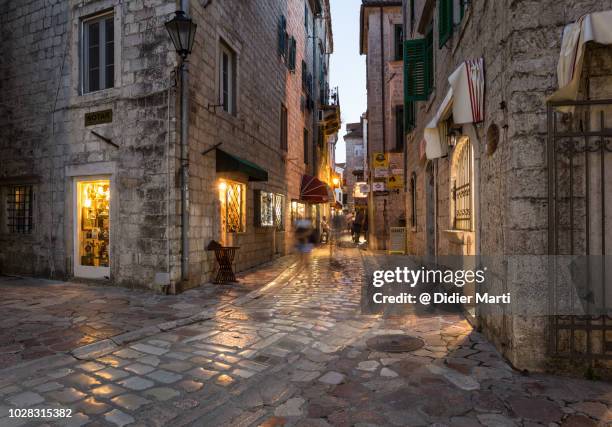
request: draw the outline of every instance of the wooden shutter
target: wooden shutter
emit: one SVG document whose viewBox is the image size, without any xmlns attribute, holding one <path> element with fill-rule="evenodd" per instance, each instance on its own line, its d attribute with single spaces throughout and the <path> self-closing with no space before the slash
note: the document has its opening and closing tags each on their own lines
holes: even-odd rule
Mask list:
<svg viewBox="0 0 612 427">
<path fill-rule="evenodd" d="M 286 52 L 285 50 L 286 48 L 286 18 L 282 15 L 281 15 L 278 26 L 278 52 L 279 56 L 284 56 Z"/>
<path fill-rule="evenodd" d="M 427 100 L 430 90 L 427 77 L 429 72 L 429 65 L 428 56 L 425 39 L 416 39 L 414 40 L 408 40 L 404 42 L 404 97 L 405 101 L 422 101 Z"/>
<path fill-rule="evenodd" d="M 453 0 L 439 0 L 438 10 L 439 12 L 439 20 L 438 24 L 439 28 L 439 48 L 442 48 L 452 35 L 453 27 Z"/>
<path fill-rule="evenodd" d="M 296 39 L 293 37 L 291 37 L 289 43 L 289 62 L 288 66 L 290 71 L 295 71 L 296 67 Z"/>
</svg>

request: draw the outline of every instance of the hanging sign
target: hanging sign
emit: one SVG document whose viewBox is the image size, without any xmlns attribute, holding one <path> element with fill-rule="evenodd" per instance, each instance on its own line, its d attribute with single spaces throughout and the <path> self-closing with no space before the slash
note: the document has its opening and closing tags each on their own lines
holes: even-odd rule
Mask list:
<svg viewBox="0 0 612 427">
<path fill-rule="evenodd" d="M 392 175 L 387 178 L 387 189 L 402 189 L 403 187 L 403 176 L 401 175 Z"/>
<path fill-rule="evenodd" d="M 380 152 L 373 154 L 373 160 L 372 164 L 374 169 L 379 168 L 387 168 L 389 167 L 388 154 Z"/>
<path fill-rule="evenodd" d="M 373 182 L 372 185 L 372 190 L 375 192 L 380 192 L 385 191 L 385 182 Z"/>
</svg>

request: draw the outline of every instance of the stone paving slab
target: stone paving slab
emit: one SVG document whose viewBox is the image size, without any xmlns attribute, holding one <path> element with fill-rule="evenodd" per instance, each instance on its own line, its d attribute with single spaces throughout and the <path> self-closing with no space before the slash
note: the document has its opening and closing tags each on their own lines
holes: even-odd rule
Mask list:
<svg viewBox="0 0 612 427">
<path fill-rule="evenodd" d="M 604 426 L 612 422 L 612 384 L 546 375 L 524 375 L 510 368 L 496 350 L 459 315 L 436 313 L 387 317 L 361 314 L 360 303 L 363 263 L 357 249 L 345 248 L 336 252 L 335 266 L 326 258 L 327 250 L 315 250 L 309 266 L 284 285 L 240 305 L 229 305 L 211 319 L 166 331 L 120 346 L 109 354 L 90 361 L 75 360 L 34 373 L 24 372 L 8 381 L 0 379 L 0 427 L 19 423 L 6 417 L 7 409 L 25 405 L 30 408 L 56 407 L 71 408 L 76 425 L 105 426 L 121 425 L 140 426 L 474 426 Z M 422 351 L 403 353 L 385 353 L 367 348 L 368 338 L 387 333 L 408 333 L 426 341 Z M 50 419 L 48 425 L 61 425 L 64 420 Z"/>
<path fill-rule="evenodd" d="M 197 320 L 193 318 L 207 309 L 213 314 L 216 308 L 240 298 L 245 301 L 244 296 L 271 282 L 297 261 L 295 256 L 287 256 L 261 267 L 238 274 L 239 283 L 227 285 L 206 284 L 178 295 L 159 295 L 151 291 L 31 278 L 0 275 L 0 314 L 0 369 L 92 344 L 97 346 L 81 351 L 80 358 L 87 352 L 99 351 L 108 352 L 110 346 L 114 346 Z M 203 314 L 202 319 L 210 316 Z M 106 340 L 106 344 L 98 344 Z"/>
</svg>

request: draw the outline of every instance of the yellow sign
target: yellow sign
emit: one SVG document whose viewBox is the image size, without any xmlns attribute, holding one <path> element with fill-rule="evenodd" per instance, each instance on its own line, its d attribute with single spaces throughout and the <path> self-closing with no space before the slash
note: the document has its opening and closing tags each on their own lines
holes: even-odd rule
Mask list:
<svg viewBox="0 0 612 427">
<path fill-rule="evenodd" d="M 403 189 L 403 176 L 401 175 L 392 175 L 387 178 L 387 189 Z"/>
<path fill-rule="evenodd" d="M 373 168 L 387 168 L 389 167 L 388 154 L 380 152 L 373 154 Z"/>
</svg>

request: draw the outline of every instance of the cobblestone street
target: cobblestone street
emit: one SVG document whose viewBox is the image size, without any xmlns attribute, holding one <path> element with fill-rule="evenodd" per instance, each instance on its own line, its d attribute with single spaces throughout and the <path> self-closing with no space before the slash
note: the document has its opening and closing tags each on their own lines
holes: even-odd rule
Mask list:
<svg viewBox="0 0 612 427">
<path fill-rule="evenodd" d="M 287 283 L 278 283 L 246 299 L 237 299 L 208 320 L 171 329 L 125 345 L 98 348 L 95 352 L 79 355 L 81 360 L 66 355 L 24 368 L 10 368 L 0 371 L 0 426 L 39 425 L 243 426 L 327 426 L 384 426 L 388 425 L 509 426 L 586 426 L 605 425 L 612 421 L 612 386 L 605 383 L 540 375 L 524 375 L 511 369 L 491 346 L 460 317 L 455 315 L 405 316 L 386 319 L 359 314 L 364 252 L 354 248 L 338 248 L 331 263 L 328 249 L 317 249 L 309 263 Z M 425 347 L 409 353 L 382 353 L 368 349 L 366 340 L 378 334 L 407 333 L 424 339 Z M 74 414 L 71 419 L 46 421 L 9 418 L 10 408 L 71 408 Z"/>
</svg>

